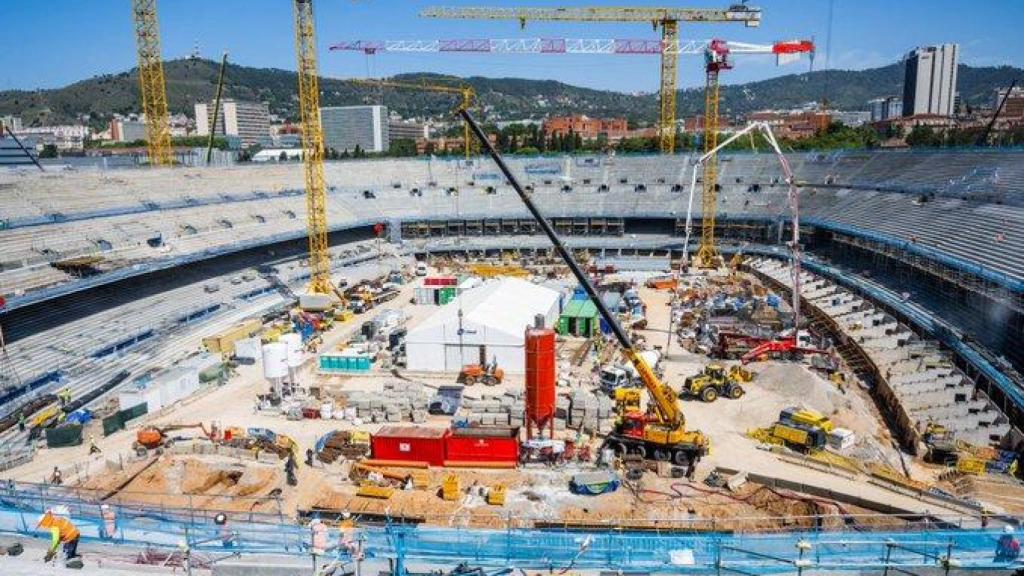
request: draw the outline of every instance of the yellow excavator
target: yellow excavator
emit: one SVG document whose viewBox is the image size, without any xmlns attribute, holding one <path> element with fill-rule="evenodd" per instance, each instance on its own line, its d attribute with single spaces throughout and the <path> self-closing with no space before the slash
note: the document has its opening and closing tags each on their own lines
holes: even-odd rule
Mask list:
<svg viewBox="0 0 1024 576">
<path fill-rule="evenodd" d="M 622 455 L 628 454 L 661 461 L 669 461 L 681 466 L 696 462 L 709 452 L 708 437 L 698 430 L 687 430 L 677 394 L 671 387 L 661 382 L 633 344 L 615 316 L 611 313 L 587 276 L 558 237 L 550 223 L 542 214 L 466 108 L 462 107 L 459 112 L 485 151 L 490 155 L 563 260 L 596 307 L 620 345 L 626 358 L 632 363 L 650 398 L 648 411 L 628 410 L 619 418 L 613 431 L 606 436 L 605 445 Z"/>
</svg>

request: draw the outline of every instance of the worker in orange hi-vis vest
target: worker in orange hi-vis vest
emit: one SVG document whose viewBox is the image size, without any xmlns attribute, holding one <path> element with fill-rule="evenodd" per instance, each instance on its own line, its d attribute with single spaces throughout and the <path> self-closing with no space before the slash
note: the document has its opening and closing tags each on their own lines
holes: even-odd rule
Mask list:
<svg viewBox="0 0 1024 576">
<path fill-rule="evenodd" d="M 113 539 L 116 534 L 116 511 L 107 504 L 103 504 L 101 507 L 101 517 L 103 524 L 102 537 L 105 539 Z"/>
<path fill-rule="evenodd" d="M 37 523 L 37 529 L 49 530 L 51 534 L 51 544 L 44 559 L 47 563 L 56 556 L 58 548 L 62 543 L 66 561 L 78 556 L 77 551 L 80 535 L 78 530 L 68 517 L 67 509 L 61 505 L 46 511 L 39 519 Z"/>
<path fill-rule="evenodd" d="M 350 554 L 353 559 L 359 560 L 361 555 L 358 534 L 357 530 L 349 512 L 343 512 L 341 522 L 339 523 L 340 533 L 340 548 Z"/>
</svg>

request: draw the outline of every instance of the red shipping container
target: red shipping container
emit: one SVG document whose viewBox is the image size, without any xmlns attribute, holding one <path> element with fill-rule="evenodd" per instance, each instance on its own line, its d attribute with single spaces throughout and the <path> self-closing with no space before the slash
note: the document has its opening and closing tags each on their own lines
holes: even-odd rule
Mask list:
<svg viewBox="0 0 1024 576">
<path fill-rule="evenodd" d="M 426 462 L 432 466 L 443 466 L 445 458 L 445 440 L 449 433 L 449 429 L 418 426 L 385 426 L 372 436 L 371 442 L 373 458 L 380 460 L 404 460 Z"/>
<path fill-rule="evenodd" d="M 519 459 L 519 427 L 487 427 L 485 428 L 462 428 L 454 429 L 446 440 L 446 446 L 447 460 L 454 462 L 504 462 L 517 463 Z"/>
<path fill-rule="evenodd" d="M 424 280 L 424 286 L 457 286 L 457 278 L 453 277 L 426 277 Z"/>
</svg>

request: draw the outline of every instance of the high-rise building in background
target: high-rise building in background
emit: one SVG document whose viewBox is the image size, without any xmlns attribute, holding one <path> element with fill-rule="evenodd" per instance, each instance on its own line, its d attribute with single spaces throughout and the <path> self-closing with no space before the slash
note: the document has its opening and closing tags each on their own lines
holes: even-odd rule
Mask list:
<svg viewBox="0 0 1024 576">
<path fill-rule="evenodd" d="M 954 112 L 954 102 L 957 89 L 957 71 L 959 60 L 959 46 L 953 43 L 917 48 L 908 54 L 906 59 L 902 115 L 906 116 L 927 115 L 952 116 Z"/>
<path fill-rule="evenodd" d="M 221 101 L 221 108 L 214 134 L 220 136 L 237 137 L 244 148 L 257 144 L 264 145 L 270 145 L 271 141 L 269 108 L 267 102 L 253 102 L 228 99 Z M 213 103 L 203 103 L 195 103 L 196 133 L 201 136 L 208 136 L 210 132 L 210 127 L 213 122 Z"/>
<path fill-rule="evenodd" d="M 387 152 L 390 147 L 390 138 L 387 106 L 378 105 L 363 105 L 359 106 L 325 107 L 320 108 L 324 144 L 325 148 L 340 152 L 347 150 L 352 153 L 357 145 L 365 152 Z"/>
</svg>

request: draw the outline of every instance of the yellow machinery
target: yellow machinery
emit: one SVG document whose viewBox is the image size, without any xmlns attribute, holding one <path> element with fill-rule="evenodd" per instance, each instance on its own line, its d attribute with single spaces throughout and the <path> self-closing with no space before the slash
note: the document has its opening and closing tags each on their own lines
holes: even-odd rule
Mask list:
<svg viewBox="0 0 1024 576">
<path fill-rule="evenodd" d="M 474 264 L 467 269 L 471 274 L 485 278 L 491 278 L 504 276 L 522 278 L 526 278 L 530 275 L 529 271 L 517 265 Z"/>
<path fill-rule="evenodd" d="M 359 84 L 366 84 L 381 87 L 429 91 L 434 92 L 459 94 L 461 98 L 457 109 L 469 109 L 475 96 L 475 90 L 469 85 L 457 86 L 403 82 L 384 80 L 363 80 L 357 79 L 353 81 Z M 469 126 L 464 124 L 463 129 L 463 137 L 464 153 L 466 160 L 470 157 L 472 149 Z"/>
<path fill-rule="evenodd" d="M 320 112 L 314 17 L 312 0 L 294 0 L 294 9 L 299 100 L 302 129 L 302 147 L 306 189 L 310 276 L 309 293 L 326 296 L 336 293 L 330 278 L 326 191 L 323 162 L 324 150 Z"/>
<path fill-rule="evenodd" d="M 613 393 L 613 398 L 615 402 L 616 412 L 622 418 L 625 414 L 639 412 L 641 409 L 641 391 L 636 388 L 631 388 L 621 387 L 615 389 Z"/>
<path fill-rule="evenodd" d="M 577 263 L 560 239 L 547 218 L 543 215 L 467 109 L 463 109 L 460 114 L 470 126 L 479 143 L 492 158 L 545 234 L 611 329 L 623 352 L 633 365 L 651 400 L 652 406 L 648 413 L 630 412 L 619 418 L 615 430 L 606 436 L 604 445 L 621 453 L 685 465 L 695 462 L 709 452 L 709 440 L 701 431 L 686 431 L 685 421 L 676 392 L 661 381 L 633 344 L 629 336 L 598 294 L 589 277 Z"/>
<path fill-rule="evenodd" d="M 456 501 L 459 499 L 461 490 L 459 478 L 457 475 L 450 473 L 444 479 L 442 483 L 441 492 L 442 499 L 446 501 Z"/>
<path fill-rule="evenodd" d="M 720 396 L 735 399 L 742 397 L 745 393 L 742 383 L 752 381 L 752 374 L 741 367 L 733 367 L 727 371 L 721 364 L 709 364 L 699 374 L 686 378 L 682 394 L 684 395 L 700 399 L 705 402 L 713 402 Z"/>
<path fill-rule="evenodd" d="M 165 79 L 161 55 L 159 30 L 156 6 L 156 0 L 132 0 L 132 10 L 137 48 L 140 90 L 142 101 L 142 109 L 146 119 L 146 137 L 150 164 L 154 166 L 165 166 L 173 163 Z"/>
<path fill-rule="evenodd" d="M 488 490 L 486 498 L 487 505 L 498 506 L 504 506 L 506 499 L 506 486 L 503 484 L 496 484 Z"/>
<path fill-rule="evenodd" d="M 676 118 L 677 70 L 679 49 L 678 22 L 705 23 L 742 23 L 748 27 L 760 26 L 761 9 L 738 4 L 725 9 L 707 9 L 632 7 L 507 8 L 475 7 L 431 7 L 420 13 L 424 17 L 470 19 L 511 20 L 518 21 L 523 28 L 527 21 L 573 21 L 614 23 L 619 22 L 639 22 L 651 24 L 662 31 L 659 135 L 661 152 L 671 154 L 675 147 Z"/>
</svg>

